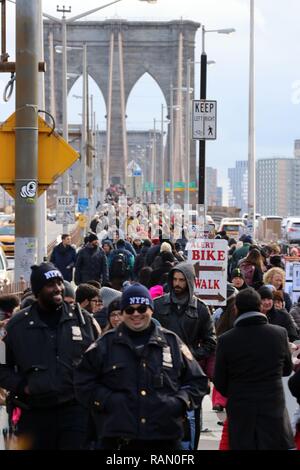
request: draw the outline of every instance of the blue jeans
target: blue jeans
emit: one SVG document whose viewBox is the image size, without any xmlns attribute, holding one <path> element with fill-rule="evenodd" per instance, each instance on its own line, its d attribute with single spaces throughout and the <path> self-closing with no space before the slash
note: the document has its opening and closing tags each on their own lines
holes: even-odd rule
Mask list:
<svg viewBox="0 0 300 470">
<path fill-rule="evenodd" d="M 187 416 L 189 424 L 190 430 L 190 440 L 184 441 L 181 442 L 181 446 L 182 450 L 194 450 L 195 432 L 195 410 L 193 410 L 187 412 Z"/>
</svg>

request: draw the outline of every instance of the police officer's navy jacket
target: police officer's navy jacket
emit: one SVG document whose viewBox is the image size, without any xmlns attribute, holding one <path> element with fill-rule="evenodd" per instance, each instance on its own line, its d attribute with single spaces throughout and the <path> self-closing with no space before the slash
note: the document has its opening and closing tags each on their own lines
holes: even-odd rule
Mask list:
<svg viewBox="0 0 300 470">
<path fill-rule="evenodd" d="M 56 330 L 50 329 L 39 317 L 37 307 L 37 301 L 32 306 L 21 311 L 14 315 L 7 325 L 7 334 L 4 339 L 6 348 L 6 365 L 0 364 L 0 386 L 13 393 L 21 406 L 32 408 L 39 407 L 49 407 L 68 402 L 74 400 L 73 373 L 74 367 L 79 361 L 83 353 L 94 340 L 90 319 L 85 312 L 78 312 L 78 308 L 70 306 L 66 303 L 62 303 L 62 313 Z M 30 395 L 24 394 L 25 385 L 29 387 Z"/>
<path fill-rule="evenodd" d="M 193 266 L 187 262 L 182 262 L 175 266 L 169 273 L 168 278 L 168 282 L 170 293 L 154 299 L 154 316 L 160 323 L 164 327 L 176 333 L 187 345 L 197 360 L 204 359 L 216 350 L 216 338 L 212 319 L 206 304 L 197 298 L 194 294 L 194 273 Z M 172 300 L 173 287 L 172 283 L 174 271 L 180 271 L 186 278 L 188 290 L 188 297 L 186 305 L 175 304 Z"/>
<path fill-rule="evenodd" d="M 170 439 L 181 439 L 183 434 L 183 417 L 186 409 L 192 409 L 199 406 L 207 389 L 207 379 L 188 349 L 174 333 L 152 323 L 152 329 L 151 334 L 141 353 L 137 353 L 127 328 L 124 324 L 120 324 L 118 328 L 108 332 L 88 348 L 75 372 L 75 389 L 77 397 L 84 405 L 98 411 L 96 414 L 99 437 L 112 437 L 147 440 Z"/>
</svg>

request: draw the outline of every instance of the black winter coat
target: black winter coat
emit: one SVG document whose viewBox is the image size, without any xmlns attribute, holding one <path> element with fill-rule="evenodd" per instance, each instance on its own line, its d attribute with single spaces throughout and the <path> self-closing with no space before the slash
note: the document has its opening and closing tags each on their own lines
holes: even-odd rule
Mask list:
<svg viewBox="0 0 300 470">
<path fill-rule="evenodd" d="M 192 409 L 200 405 L 207 388 L 207 379 L 187 348 L 175 334 L 160 327 L 155 326 L 148 341 L 141 354 L 137 353 L 135 348 L 124 324 L 120 324 L 117 329 L 111 330 L 93 344 L 85 354 L 75 373 L 75 389 L 78 400 L 87 407 L 97 410 L 96 419 L 99 438 L 108 437 L 117 437 L 146 440 L 181 439 L 183 435 L 183 417 L 186 409 Z"/>
<path fill-rule="evenodd" d="M 77 307 L 71 307 L 65 302 L 62 307 L 62 315 L 55 333 L 40 318 L 37 308 L 37 301 L 32 306 L 21 311 L 13 316 L 7 325 L 7 334 L 4 339 L 6 350 L 6 365 L 0 364 L 0 386 L 18 396 L 18 400 L 25 406 L 34 408 L 49 407 L 74 400 L 73 374 L 74 368 L 87 348 L 94 340 L 90 318 L 83 312 L 79 313 Z M 26 384 L 29 388 L 29 395 L 23 393 Z"/>
<path fill-rule="evenodd" d="M 238 317 L 233 328 L 219 337 L 216 354 L 215 372 L 213 381 L 216 388 L 220 393 L 228 398 L 226 409 L 228 418 L 229 440 L 229 450 L 286 450 L 294 447 L 293 436 L 285 404 L 282 376 L 289 376 L 292 370 L 291 355 L 289 349 L 287 334 L 283 327 L 268 324 L 266 316 L 257 312 L 249 312 Z"/>
<path fill-rule="evenodd" d="M 73 269 L 75 265 L 76 259 L 76 251 L 74 247 L 70 246 L 64 247 L 63 243 L 58 244 L 60 245 L 55 246 L 53 250 L 50 258 L 50 262 L 51 262 L 59 269 L 62 274 L 64 279 L 71 282 L 73 277 Z"/>
<path fill-rule="evenodd" d="M 90 280 L 95 280 L 99 282 L 105 283 L 109 281 L 108 265 L 107 258 L 102 248 L 98 247 L 92 248 L 89 245 L 85 246 L 78 252 L 77 257 L 75 269 L 75 281 L 76 285 L 86 282 Z"/>
<path fill-rule="evenodd" d="M 136 280 L 138 279 L 140 270 L 145 266 L 146 266 L 146 256 L 149 249 L 149 247 L 143 247 L 140 252 L 135 259 L 133 270 L 134 279 Z"/>
<path fill-rule="evenodd" d="M 288 336 L 290 342 L 292 342 L 299 339 L 299 337 L 295 322 L 291 316 L 287 311 L 283 310 L 276 309 L 275 310 L 274 305 L 271 310 L 267 313 L 267 317 L 270 324 L 277 325 L 284 327 L 286 329 Z"/>
</svg>

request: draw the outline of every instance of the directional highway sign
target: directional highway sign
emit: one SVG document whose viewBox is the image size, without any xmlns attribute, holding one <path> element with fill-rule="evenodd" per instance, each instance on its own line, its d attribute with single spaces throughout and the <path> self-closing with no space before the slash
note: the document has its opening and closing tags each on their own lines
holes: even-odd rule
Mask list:
<svg viewBox="0 0 300 470">
<path fill-rule="evenodd" d="M 209 100 L 193 100 L 192 127 L 192 138 L 195 140 L 215 140 L 217 136 L 217 102 Z"/>
<path fill-rule="evenodd" d="M 38 116 L 39 137 L 38 138 L 38 194 L 39 196 L 60 176 L 78 159 L 79 155 L 70 145 L 51 128 L 47 122 Z M 14 112 L 0 127 L 0 184 L 13 198 L 15 194 L 15 138 L 16 116 Z"/>
</svg>

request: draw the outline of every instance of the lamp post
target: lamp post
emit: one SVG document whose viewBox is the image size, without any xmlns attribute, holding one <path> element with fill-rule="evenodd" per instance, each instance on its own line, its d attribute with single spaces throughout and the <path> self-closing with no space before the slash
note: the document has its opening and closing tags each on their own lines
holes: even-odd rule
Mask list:
<svg viewBox="0 0 300 470">
<path fill-rule="evenodd" d="M 161 146 L 160 150 L 161 158 L 161 187 L 160 204 L 163 205 L 164 203 L 164 189 L 165 191 L 164 184 L 164 136 L 164 106 L 165 105 L 161 104 Z"/>
<path fill-rule="evenodd" d="M 80 178 L 80 198 L 87 198 L 87 179 L 86 175 L 87 169 L 87 154 L 86 156 L 87 142 L 87 69 L 86 71 L 87 63 L 87 47 L 84 43 L 83 50 L 83 72 L 82 95 L 82 119 L 81 142 L 81 156 L 80 169 L 81 173 Z"/>
<path fill-rule="evenodd" d="M 249 69 L 249 130 L 248 153 L 248 230 L 250 235 L 255 235 L 256 206 L 256 187 L 255 150 L 255 73 L 254 53 L 255 49 L 254 26 L 254 0 L 250 0 L 250 46 Z"/>
<path fill-rule="evenodd" d="M 205 169 L 206 147 L 206 142 L 203 138 L 199 142 L 199 166 L 198 189 L 199 216 L 203 218 L 203 222 L 205 223 L 206 210 L 205 203 Z M 200 83 L 200 100 L 206 100 L 207 88 L 207 55 L 205 51 L 205 34 L 208 33 L 229 34 L 235 32 L 235 29 L 231 28 L 224 29 L 210 30 L 206 30 L 204 25 L 202 28 L 202 49 L 201 60 Z"/>
<path fill-rule="evenodd" d="M 153 131 L 153 143 L 152 162 L 152 172 L 153 192 L 153 201 L 156 205 L 157 201 L 157 153 L 156 148 L 157 144 L 156 127 L 156 119 L 154 118 L 153 122 L 154 126 Z"/>
<path fill-rule="evenodd" d="M 82 50 L 82 96 L 72 95 L 76 98 L 82 98 L 82 110 L 81 143 L 80 156 L 81 154 L 80 167 L 80 198 L 87 198 L 87 180 L 86 176 L 87 170 L 86 158 L 87 140 L 87 71 L 87 45 L 84 43 L 82 47 L 80 46 L 61 46 L 63 47 L 57 46 L 55 47 L 57 53 L 63 53 L 64 50 Z M 68 139 L 68 124 L 66 119 L 64 117 L 63 132 L 64 139 Z M 65 79 L 66 84 L 68 77 L 75 76 L 79 75 L 66 72 Z M 65 94 L 63 97 L 63 102 L 65 98 L 67 103 L 67 87 L 65 90 Z M 67 116 L 67 106 L 62 106 L 66 111 L 62 116 Z M 63 226 L 64 233 L 67 233 L 67 229 L 66 231 Z"/>
<path fill-rule="evenodd" d="M 173 170 L 174 148 L 174 111 L 173 96 L 174 88 L 172 83 L 171 82 L 170 89 L 170 122 L 171 126 L 170 131 L 170 146 L 169 144 L 170 152 L 169 165 L 170 187 L 170 199 L 169 201 L 171 209 L 174 203 L 174 179 Z"/>
<path fill-rule="evenodd" d="M 169 166 L 170 188 L 170 194 L 169 203 L 172 209 L 174 202 L 174 110 L 177 111 L 181 109 L 181 107 L 177 105 L 174 105 L 174 91 L 178 90 L 185 91 L 185 87 L 178 88 L 174 87 L 171 82 L 170 89 L 170 106 L 168 107 L 170 110 L 170 130 L 169 153 Z"/>
</svg>

